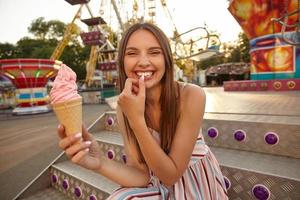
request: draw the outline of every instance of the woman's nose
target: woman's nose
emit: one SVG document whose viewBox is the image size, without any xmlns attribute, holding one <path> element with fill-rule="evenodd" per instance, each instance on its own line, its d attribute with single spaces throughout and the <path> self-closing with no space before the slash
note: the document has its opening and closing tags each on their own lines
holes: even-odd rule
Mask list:
<svg viewBox="0 0 300 200">
<path fill-rule="evenodd" d="M 149 66 L 150 65 L 150 61 L 148 57 L 146 56 L 141 56 L 141 58 L 139 60 L 138 64 L 141 66 Z"/>
</svg>

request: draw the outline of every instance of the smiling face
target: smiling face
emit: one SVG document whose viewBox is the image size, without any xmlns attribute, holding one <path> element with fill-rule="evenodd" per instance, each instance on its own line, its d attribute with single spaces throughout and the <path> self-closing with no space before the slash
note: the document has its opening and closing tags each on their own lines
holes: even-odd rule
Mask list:
<svg viewBox="0 0 300 200">
<path fill-rule="evenodd" d="M 158 41 L 154 35 L 150 32 L 144 29 L 139 29 L 133 33 L 130 37 L 126 46 L 124 58 L 124 67 L 126 76 L 130 78 L 139 79 L 142 75 L 144 77 L 146 88 L 151 88 L 160 85 L 160 82 L 165 72 L 165 60 L 164 56 L 163 51 Z"/>
</svg>

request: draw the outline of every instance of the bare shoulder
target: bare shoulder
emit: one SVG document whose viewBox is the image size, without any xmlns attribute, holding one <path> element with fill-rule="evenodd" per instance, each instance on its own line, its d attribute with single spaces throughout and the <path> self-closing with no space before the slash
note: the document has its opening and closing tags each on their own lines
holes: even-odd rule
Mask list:
<svg viewBox="0 0 300 200">
<path fill-rule="evenodd" d="M 201 104 L 205 106 L 205 102 L 206 98 L 205 91 L 199 86 L 194 84 L 188 83 L 184 85 L 181 85 L 181 98 L 182 106 L 186 106 L 190 107 L 195 106 Z"/>
</svg>

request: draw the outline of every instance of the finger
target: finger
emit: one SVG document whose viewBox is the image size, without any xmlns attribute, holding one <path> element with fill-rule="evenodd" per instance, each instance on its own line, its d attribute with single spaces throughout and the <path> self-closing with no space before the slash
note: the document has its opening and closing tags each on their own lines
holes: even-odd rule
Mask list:
<svg viewBox="0 0 300 200">
<path fill-rule="evenodd" d="M 138 79 L 128 78 L 127 78 L 125 82 L 124 88 L 123 91 L 127 91 L 131 90 L 133 85 L 137 85 L 138 87 Z"/>
<path fill-rule="evenodd" d="M 145 91 L 146 91 L 145 87 L 144 76 L 142 76 L 139 80 L 139 87 L 138 96 L 141 97 L 145 97 Z"/>
<path fill-rule="evenodd" d="M 92 134 L 89 133 L 85 125 L 86 124 L 82 124 L 82 134 L 83 132 L 82 136 L 85 142 L 87 140 L 92 141 L 93 139 L 93 138 Z"/>
<path fill-rule="evenodd" d="M 80 162 L 84 156 L 88 154 L 89 153 L 89 149 L 87 149 L 89 148 L 85 149 L 81 151 L 80 151 L 72 157 L 71 161 L 74 163 L 80 163 Z"/>
<path fill-rule="evenodd" d="M 75 143 L 80 141 L 82 138 L 82 133 L 77 133 L 77 134 L 66 137 L 61 140 L 60 139 L 59 146 L 60 148 L 64 150 L 68 147 Z"/>
<path fill-rule="evenodd" d="M 72 157 L 80 151 L 81 151 L 90 147 L 91 143 L 91 141 L 87 141 L 79 143 L 78 143 L 69 147 L 70 148 L 67 148 L 65 152 L 68 157 L 70 158 Z"/>
<path fill-rule="evenodd" d="M 59 124 L 57 130 L 58 136 L 62 139 L 66 137 L 64 126 L 61 124 Z"/>
<path fill-rule="evenodd" d="M 138 86 L 134 85 L 133 84 L 132 91 L 136 96 L 138 94 L 139 90 Z"/>
<path fill-rule="evenodd" d="M 125 82 L 125 83 L 124 87 L 123 92 L 130 94 L 132 93 L 132 80 L 134 79 L 127 78 Z"/>
</svg>

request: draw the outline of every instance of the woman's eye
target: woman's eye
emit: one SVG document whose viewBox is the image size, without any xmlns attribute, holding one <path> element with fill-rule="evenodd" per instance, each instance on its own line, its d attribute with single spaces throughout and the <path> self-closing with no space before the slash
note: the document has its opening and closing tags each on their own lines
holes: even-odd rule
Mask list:
<svg viewBox="0 0 300 200">
<path fill-rule="evenodd" d="M 136 55 L 136 52 L 127 52 L 126 55 Z"/>
<path fill-rule="evenodd" d="M 150 53 L 150 54 L 155 55 L 157 55 L 161 53 L 160 51 L 153 51 L 151 52 Z"/>
</svg>

